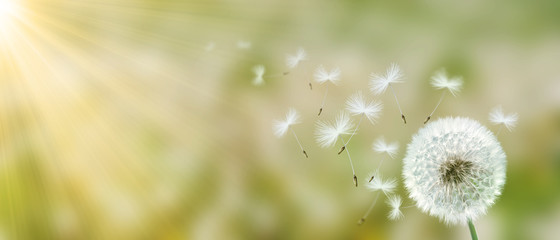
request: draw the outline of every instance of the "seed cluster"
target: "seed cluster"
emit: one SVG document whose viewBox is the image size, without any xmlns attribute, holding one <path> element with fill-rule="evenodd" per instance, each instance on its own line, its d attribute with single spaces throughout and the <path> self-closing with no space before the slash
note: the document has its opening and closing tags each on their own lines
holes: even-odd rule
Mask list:
<svg viewBox="0 0 560 240">
<path fill-rule="evenodd" d="M 441 164 L 439 171 L 442 184 L 449 187 L 454 187 L 462 183 L 466 182 L 468 178 L 472 176 L 474 167 L 472 162 L 465 160 L 458 156 L 454 155 L 448 157 L 446 161 Z"/>
</svg>

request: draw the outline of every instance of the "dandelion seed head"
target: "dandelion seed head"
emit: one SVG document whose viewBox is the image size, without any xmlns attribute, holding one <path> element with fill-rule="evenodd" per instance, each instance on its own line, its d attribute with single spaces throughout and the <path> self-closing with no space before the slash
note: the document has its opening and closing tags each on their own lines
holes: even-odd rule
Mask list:
<svg viewBox="0 0 560 240">
<path fill-rule="evenodd" d="M 292 125 L 294 125 L 300 123 L 299 120 L 300 116 L 298 112 L 294 109 L 290 108 L 287 113 L 284 120 L 275 120 L 273 125 L 274 129 L 274 133 L 277 137 L 281 137 L 286 134 L 286 133 Z"/>
<path fill-rule="evenodd" d="M 485 213 L 501 193 L 502 188 L 505 183 L 506 163 L 506 156 L 495 136 L 485 127 L 476 121 L 468 118 L 458 117 L 448 117 L 431 122 L 421 129 L 413 137 L 407 148 L 407 152 L 403 162 L 403 175 L 406 188 L 409 192 L 410 198 L 416 202 L 416 206 L 424 212 L 436 217 L 447 224 L 466 224 L 468 219 L 474 220 Z"/>
<path fill-rule="evenodd" d="M 398 220 L 403 218 L 404 216 L 400 209 L 400 208 L 402 204 L 402 200 L 400 196 L 398 195 L 390 195 L 387 200 L 386 202 L 391 208 L 390 213 L 389 211 L 388 218 L 391 220 Z"/>
<path fill-rule="evenodd" d="M 262 65 L 255 65 L 252 70 L 255 76 L 252 81 L 253 85 L 257 85 L 257 86 L 265 84 L 264 83 L 264 78 L 263 78 L 265 71 L 265 67 Z"/>
<path fill-rule="evenodd" d="M 517 124 L 518 118 L 518 114 L 514 113 L 507 115 L 504 114 L 501 106 L 497 106 L 491 111 L 489 115 L 489 119 L 493 124 L 498 125 L 502 124 L 511 132 L 515 127 Z"/>
<path fill-rule="evenodd" d="M 349 134 L 354 125 L 351 120 L 347 113 L 341 112 L 336 118 L 334 125 L 328 122 L 322 121 L 318 121 L 317 123 L 316 136 L 316 140 L 319 145 L 324 148 L 332 146 L 337 142 L 339 136 Z"/>
<path fill-rule="evenodd" d="M 330 70 L 332 71 L 328 71 L 324 68 L 325 67 L 321 65 L 315 70 L 314 75 L 314 79 L 319 83 L 324 83 L 328 81 L 336 85 L 340 80 L 340 76 L 341 72 L 339 68 L 337 67 Z"/>
<path fill-rule="evenodd" d="M 384 75 L 380 75 L 373 73 L 370 74 L 370 90 L 375 94 L 380 94 L 386 91 L 390 83 L 401 83 L 403 80 L 403 75 L 398 64 L 392 63 L 386 71 Z"/>
<path fill-rule="evenodd" d="M 439 89 L 446 89 L 455 96 L 461 90 L 463 82 L 461 77 L 457 77 L 449 78 L 446 73 L 445 70 L 441 69 L 441 70 L 437 71 L 431 79 L 431 83 L 434 88 Z"/>
<path fill-rule="evenodd" d="M 370 176 L 374 176 L 373 180 L 372 181 L 367 183 L 366 187 L 373 191 L 378 191 L 378 190 L 382 191 L 385 195 L 387 195 L 394 192 L 397 185 L 397 181 L 393 178 L 385 180 L 384 180 L 382 175 L 378 171 L 373 172 Z"/>
<path fill-rule="evenodd" d="M 383 106 L 380 102 L 370 101 L 366 100 L 361 91 L 358 92 L 350 96 L 346 101 L 346 109 L 353 115 L 358 115 L 363 114 L 373 125 L 379 117 L 382 110 Z"/>
<path fill-rule="evenodd" d="M 372 145 L 373 150 L 379 153 L 386 153 L 392 158 L 394 158 L 394 155 L 397 153 L 399 146 L 398 142 L 393 142 L 389 144 L 385 142 L 384 138 L 383 137 L 379 137 Z"/>
<path fill-rule="evenodd" d="M 286 60 L 286 64 L 288 68 L 292 69 L 296 67 L 302 61 L 306 60 L 307 56 L 307 55 L 304 49 L 303 48 L 299 48 L 296 53 L 295 55 L 287 55 Z"/>
</svg>

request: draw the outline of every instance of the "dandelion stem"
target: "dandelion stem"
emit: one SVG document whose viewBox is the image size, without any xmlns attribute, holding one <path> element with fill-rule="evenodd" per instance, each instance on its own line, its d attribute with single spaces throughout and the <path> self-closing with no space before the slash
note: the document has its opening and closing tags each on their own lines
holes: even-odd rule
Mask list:
<svg viewBox="0 0 560 240">
<path fill-rule="evenodd" d="M 470 232 L 471 234 L 472 240 L 478 240 L 478 238 L 476 230 L 473 223 L 471 219 L 468 219 L 468 223 Z"/>
<path fill-rule="evenodd" d="M 357 131 L 363 119 L 363 115 L 362 113 L 359 121 L 357 125 L 352 134 L 346 143 L 346 144 L 343 145 L 339 151 L 338 154 L 341 154 L 346 148 L 346 146 L 350 141 Z"/>
<path fill-rule="evenodd" d="M 361 114 L 360 120 L 359 121 L 357 125 L 352 134 L 346 143 L 347 144 L 348 144 L 357 131 L 363 119 L 364 115 L 365 114 Z"/>
<path fill-rule="evenodd" d="M 435 108 L 434 109 L 426 119 L 424 122 L 425 125 L 431 118 L 431 117 L 439 106 L 443 100 L 446 94 L 446 91 L 444 91 L 441 96 Z"/>
<path fill-rule="evenodd" d="M 364 223 L 366 219 L 369 215 L 374 207 L 380 194 L 381 193 L 377 193 L 376 197 L 375 198 L 371 204 L 369 208 L 362 218 L 358 221 L 358 225 L 360 225 Z"/>
<path fill-rule="evenodd" d="M 386 158 L 382 158 L 382 159 L 378 165 L 376 172 L 379 172 L 379 170 L 381 166 L 385 159 Z M 370 183 L 374 178 L 376 176 L 372 175 L 369 181 Z"/>
<path fill-rule="evenodd" d="M 355 171 L 351 157 L 348 149 L 346 149 L 346 150 L 350 164 L 353 174 L 353 180 L 356 187 L 358 187 L 357 177 Z M 347 144 L 345 143 L 343 138 L 340 135 L 339 137 L 343 143 L 345 145 Z"/>
<path fill-rule="evenodd" d="M 307 158 L 308 158 L 308 154 L 306 152 L 303 148 L 300 142 L 298 137 L 297 136 L 295 132 L 291 127 L 290 129 L 292 132 L 299 146 L 302 151 L 302 152 L 306 157 Z"/>
<path fill-rule="evenodd" d="M 266 75 L 262 77 L 264 78 L 277 78 L 285 76 L 289 74 L 291 72 L 285 71 L 287 72 L 284 72 L 280 74 Z"/>
<path fill-rule="evenodd" d="M 401 107 L 398 101 L 398 99 L 393 88 L 391 84 L 389 82 L 389 86 L 393 94 L 395 99 L 400 113 L 401 113 L 401 117 L 404 123 L 405 124 L 406 124 L 406 120 L 405 116 L 402 111 Z"/>
<path fill-rule="evenodd" d="M 382 159 L 379 164 L 377 168 L 377 170 L 379 170 L 385 159 L 386 158 L 382 158 Z"/>
<path fill-rule="evenodd" d="M 323 99 L 318 115 L 319 116 L 321 115 L 323 108 L 324 107 L 327 95 L 328 94 L 329 84 L 327 84 L 325 93 Z"/>
</svg>

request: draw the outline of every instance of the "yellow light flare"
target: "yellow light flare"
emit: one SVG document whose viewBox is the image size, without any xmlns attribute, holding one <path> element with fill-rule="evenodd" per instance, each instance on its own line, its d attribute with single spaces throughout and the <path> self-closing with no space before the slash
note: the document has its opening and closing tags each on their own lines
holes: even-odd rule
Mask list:
<svg viewBox="0 0 560 240">
<path fill-rule="evenodd" d="M 16 7 L 14 0 L 0 0 L 0 14 L 7 14 L 15 11 Z"/>
<path fill-rule="evenodd" d="M 6 224 L 0 223 L 0 240 L 3 228 L 10 238 L 36 238 L 34 234 L 55 238 L 70 236 L 76 238 L 91 231 L 95 238 L 125 238 L 136 235 L 164 234 L 168 231 L 181 231 L 185 223 L 175 221 L 175 215 L 189 202 L 198 201 L 199 197 L 186 190 L 194 187 L 204 163 L 195 160 L 206 153 L 205 147 L 216 142 L 212 136 L 219 136 L 210 123 L 198 113 L 221 100 L 214 93 L 213 86 L 190 81 L 199 78 L 183 60 L 193 57 L 197 50 L 188 35 L 174 35 L 176 30 L 159 32 L 160 27 L 172 23 L 178 26 L 191 18 L 186 14 L 190 5 L 179 4 L 176 9 L 183 14 L 170 15 L 160 3 L 134 3 L 126 1 L 0 0 L 0 199 L 4 199 L 0 205 L 0 219 L 9 219 Z M 161 18 L 170 18 L 147 30 L 142 26 Z M 168 47 L 183 55 L 175 56 L 168 51 Z M 228 151 L 215 147 L 213 152 Z M 53 237 L 42 232 L 52 232 Z M 38 225 L 42 230 L 35 231 Z"/>
<path fill-rule="evenodd" d="M 18 15 L 19 13 L 19 6 L 17 1 L 15 0 L 0 0 L 0 27 L 4 27 L 5 24 L 9 23 L 13 17 Z"/>
<path fill-rule="evenodd" d="M 15 21 L 16 19 L 21 18 L 21 8 L 18 0 L 0 0 L 0 44 L 13 34 L 13 30 L 16 24 Z"/>
</svg>

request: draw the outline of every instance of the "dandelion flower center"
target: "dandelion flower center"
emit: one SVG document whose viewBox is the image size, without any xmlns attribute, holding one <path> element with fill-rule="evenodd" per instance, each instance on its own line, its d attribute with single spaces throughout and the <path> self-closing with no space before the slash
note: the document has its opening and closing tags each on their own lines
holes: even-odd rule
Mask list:
<svg viewBox="0 0 560 240">
<path fill-rule="evenodd" d="M 455 186 L 461 183 L 464 183 L 468 178 L 472 176 L 473 162 L 466 161 L 457 156 L 451 156 L 444 162 L 440 166 L 439 172 L 440 174 L 441 180 L 444 185 L 451 186 Z"/>
</svg>

